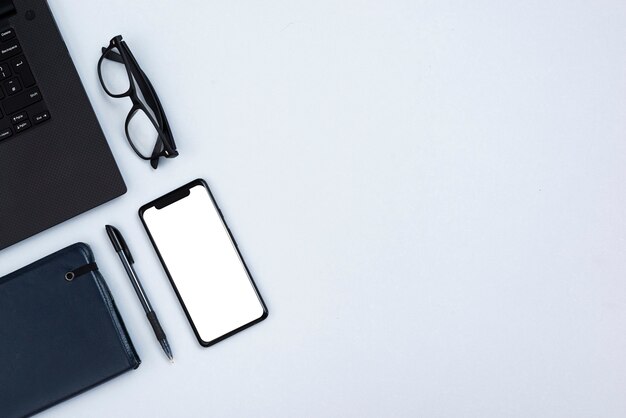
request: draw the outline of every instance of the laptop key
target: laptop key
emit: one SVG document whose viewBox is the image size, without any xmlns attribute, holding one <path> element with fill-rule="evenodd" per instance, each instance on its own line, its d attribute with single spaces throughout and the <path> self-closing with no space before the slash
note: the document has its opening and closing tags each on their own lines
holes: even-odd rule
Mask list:
<svg viewBox="0 0 626 418">
<path fill-rule="evenodd" d="M 14 58 L 11 62 L 11 67 L 14 73 L 19 75 L 24 86 L 25 87 L 29 87 L 35 84 L 35 80 L 30 68 L 23 55 Z"/>
<path fill-rule="evenodd" d="M 44 112 L 34 116 L 33 119 L 35 124 L 38 124 L 49 119 L 50 119 L 50 115 L 48 111 L 44 111 Z"/>
<path fill-rule="evenodd" d="M 29 120 L 26 120 L 22 122 L 16 125 L 15 124 L 15 128 L 16 132 L 20 132 L 31 127 L 31 124 Z"/>
<path fill-rule="evenodd" d="M 12 136 L 12 132 L 11 128 L 8 128 L 0 131 L 0 141 L 1 141 L 11 136 Z"/>
<path fill-rule="evenodd" d="M 9 67 L 5 62 L 4 64 L 0 64 L 0 80 L 1 80 L 5 79 L 11 75 L 11 73 L 9 69 Z"/>
<path fill-rule="evenodd" d="M 15 32 L 13 28 L 9 28 L 5 30 L 4 29 L 1 33 L 0 31 L 0 40 L 2 41 L 6 41 L 15 37 Z"/>
<path fill-rule="evenodd" d="M 37 87 L 33 87 L 8 98 L 2 102 L 6 114 L 11 114 L 23 109 L 28 106 L 32 104 L 42 100 L 42 96 L 40 91 Z"/>
<path fill-rule="evenodd" d="M 17 40 L 16 39 L 0 44 L 0 60 L 4 60 L 9 58 L 22 52 L 21 48 Z"/>
<path fill-rule="evenodd" d="M 10 79 L 4 83 L 4 88 L 5 90 L 8 94 L 10 96 L 15 94 L 22 90 L 22 88 L 20 84 L 18 79 L 15 77 Z"/>
<path fill-rule="evenodd" d="M 28 119 L 27 113 L 25 112 L 21 112 L 11 117 L 11 122 L 14 124 L 21 122 L 27 119 Z"/>
</svg>

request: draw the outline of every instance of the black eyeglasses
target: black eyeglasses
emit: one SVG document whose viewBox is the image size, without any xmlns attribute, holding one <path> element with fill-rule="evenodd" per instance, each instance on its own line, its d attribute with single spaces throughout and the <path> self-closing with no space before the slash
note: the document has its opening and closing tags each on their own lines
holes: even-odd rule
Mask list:
<svg viewBox="0 0 626 418">
<path fill-rule="evenodd" d="M 152 167 L 156 170 L 160 157 L 171 158 L 178 156 L 174 139 L 166 116 L 155 90 L 146 75 L 140 67 L 122 36 L 119 35 L 111 39 L 109 46 L 102 49 L 102 55 L 98 63 L 98 73 L 101 84 L 106 93 L 113 98 L 130 97 L 132 105 L 125 122 L 125 131 L 128 142 L 136 154 L 144 160 L 149 160 Z"/>
</svg>

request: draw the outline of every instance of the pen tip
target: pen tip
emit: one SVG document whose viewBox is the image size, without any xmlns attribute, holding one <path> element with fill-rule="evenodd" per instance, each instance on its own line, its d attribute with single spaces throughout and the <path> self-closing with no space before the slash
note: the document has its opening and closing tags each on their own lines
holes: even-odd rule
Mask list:
<svg viewBox="0 0 626 418">
<path fill-rule="evenodd" d="M 166 339 L 164 339 L 159 341 L 162 347 L 164 352 L 171 363 L 174 363 L 174 360 L 172 352 L 170 347 L 169 344 Z"/>
</svg>

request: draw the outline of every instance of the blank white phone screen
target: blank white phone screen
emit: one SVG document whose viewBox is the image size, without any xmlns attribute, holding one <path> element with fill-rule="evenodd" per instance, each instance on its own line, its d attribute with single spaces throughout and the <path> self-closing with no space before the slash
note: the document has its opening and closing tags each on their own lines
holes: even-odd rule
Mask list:
<svg viewBox="0 0 626 418">
<path fill-rule="evenodd" d="M 153 206 L 145 210 L 143 217 L 148 228 L 183 302 L 200 337 L 205 342 L 209 342 L 222 336 L 261 317 L 264 313 L 264 308 L 232 240 L 207 190 L 201 185 L 196 185 L 190 188 L 189 195 L 160 209 Z"/>
</svg>

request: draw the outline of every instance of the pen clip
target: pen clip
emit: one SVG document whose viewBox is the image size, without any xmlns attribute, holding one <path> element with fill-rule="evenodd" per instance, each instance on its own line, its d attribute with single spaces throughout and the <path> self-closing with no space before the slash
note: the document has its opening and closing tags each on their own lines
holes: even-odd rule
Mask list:
<svg viewBox="0 0 626 418">
<path fill-rule="evenodd" d="M 106 225 L 106 230 L 109 237 L 116 252 L 122 251 L 124 253 L 130 264 L 134 264 L 134 260 L 127 244 L 122 235 L 118 229 L 110 225 Z"/>
</svg>

